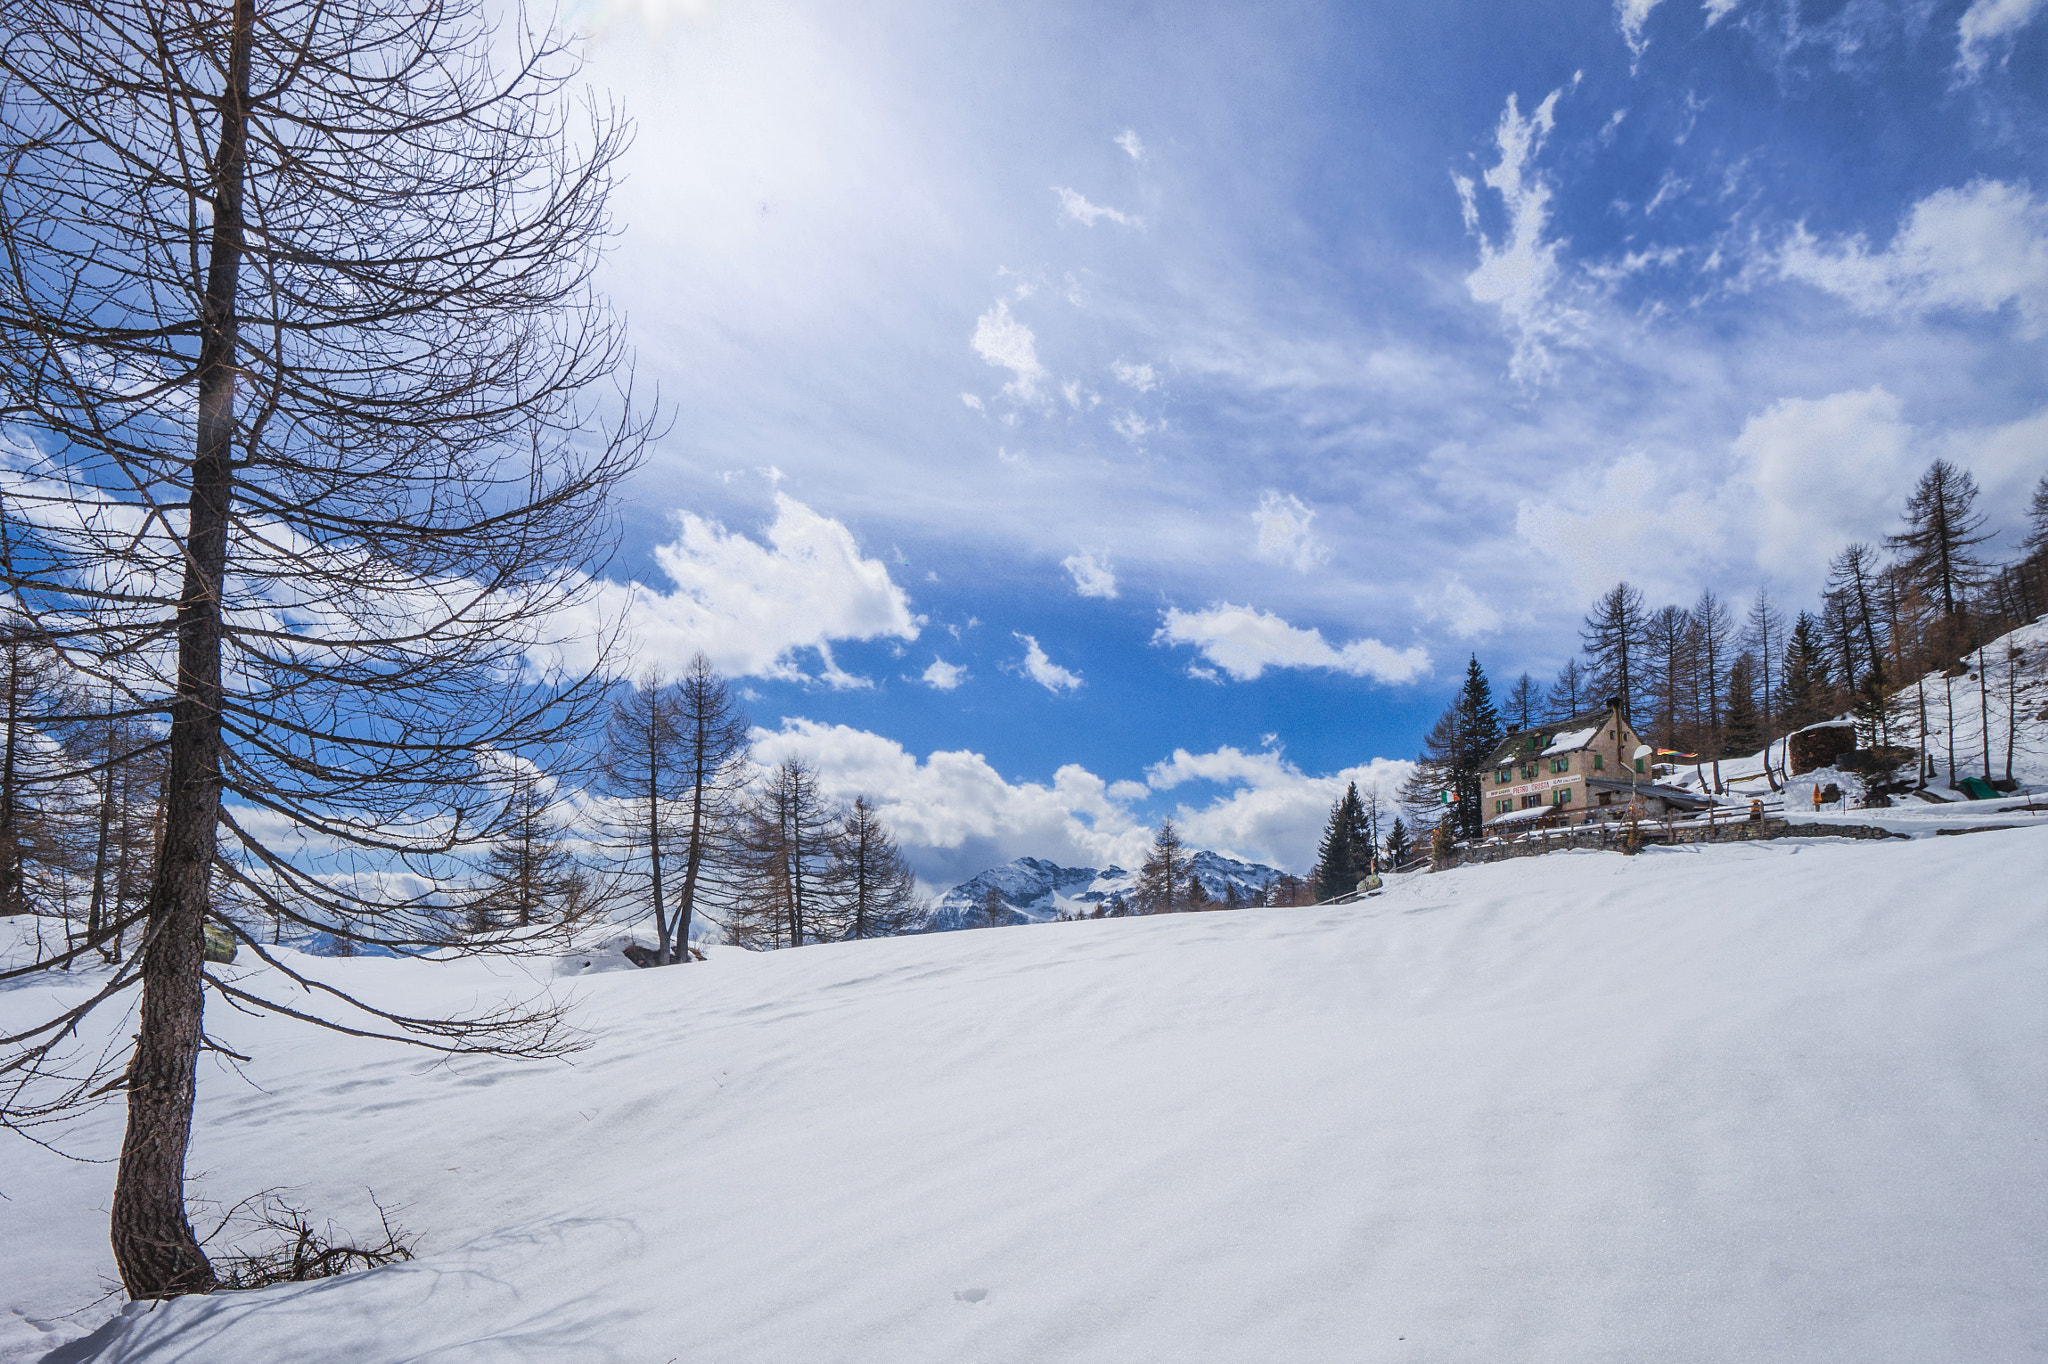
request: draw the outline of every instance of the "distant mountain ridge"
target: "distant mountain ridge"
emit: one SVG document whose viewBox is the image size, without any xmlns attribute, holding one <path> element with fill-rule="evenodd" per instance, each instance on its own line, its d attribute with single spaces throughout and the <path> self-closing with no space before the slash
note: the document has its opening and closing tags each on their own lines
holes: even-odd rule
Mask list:
<svg viewBox="0 0 2048 1364">
<path fill-rule="evenodd" d="M 989 888 L 996 889 L 1011 910 L 1011 923 L 1048 922 L 1063 913 L 1076 916 L 1090 914 L 1113 895 L 1131 896 L 1140 873 L 1114 866 L 1103 869 L 1061 866 L 1048 860 L 1026 856 L 982 872 L 947 891 L 936 904 L 930 927 L 944 931 L 981 923 L 981 910 Z M 1226 900 L 1232 888 L 1244 902 L 1256 902 L 1283 872 L 1269 866 L 1237 860 L 1204 850 L 1195 853 L 1190 860 L 1190 873 L 1216 901 Z"/>
</svg>

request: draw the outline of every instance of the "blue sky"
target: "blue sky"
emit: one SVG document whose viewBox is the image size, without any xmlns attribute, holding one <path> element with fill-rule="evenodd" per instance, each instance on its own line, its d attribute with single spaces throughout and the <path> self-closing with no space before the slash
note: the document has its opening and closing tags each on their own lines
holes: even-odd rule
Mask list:
<svg viewBox="0 0 2048 1364">
<path fill-rule="evenodd" d="M 1130 857 L 1159 813 L 1178 813 L 1200 844 L 1304 868 L 1331 795 L 1349 778 L 1394 782 L 1473 651 L 1499 685 L 1562 663 L 1590 596 L 1624 576 L 1661 602 L 1768 587 L 1795 606 L 1810 599 L 1835 548 L 1885 533 L 1913 477 L 1936 455 L 1970 466 L 2006 531 L 2048 458 L 2048 20 L 2042 0 L 1930 4 L 1651 0 L 1646 3 L 956 7 L 623 0 L 582 5 L 590 78 L 639 123 L 605 280 L 676 423 L 632 488 L 615 576 L 641 585 L 630 612 L 645 663 L 673 666 L 699 646 L 747 688 L 766 756 L 805 751 L 839 787 L 879 798 L 935 884 L 1022 853 L 1096 862 Z"/>
</svg>

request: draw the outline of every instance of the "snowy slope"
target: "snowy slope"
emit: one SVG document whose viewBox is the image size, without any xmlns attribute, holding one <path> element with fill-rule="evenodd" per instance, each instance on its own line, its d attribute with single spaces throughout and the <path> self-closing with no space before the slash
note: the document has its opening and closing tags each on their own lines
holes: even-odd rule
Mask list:
<svg viewBox="0 0 2048 1364">
<path fill-rule="evenodd" d="M 574 980 L 597 1044 L 573 1064 L 426 1063 L 405 1050 L 214 1012 L 221 1040 L 254 1056 L 245 1080 L 206 1060 L 193 1164 L 199 1193 L 224 1200 L 280 1184 L 347 1224 L 367 1221 L 369 1188 L 420 1235 L 422 1259 L 345 1278 L 136 1308 L 56 1361 L 693 1361 L 1253 1361 L 1971 1361 L 2037 1358 L 2048 1336 L 2048 1198 L 2040 1137 L 2048 1111 L 2048 827 L 1887 842 L 1796 840 L 1614 854 L 1582 852 L 1393 879 L 1384 896 L 1354 906 L 1078 922 L 1029 932 L 930 935 L 761 954 L 716 949 L 705 965 Z M 17 1360 L 90 1329 L 109 1307 L 66 1321 L 110 1273 L 103 1224 L 112 1172 L 9 1141 L 0 1165 L 0 1355 Z M 483 963 L 306 960 L 383 997 L 461 1006 L 507 982 Z M 119 1112 L 105 1111 L 68 1134 L 80 1154 L 112 1156 Z M 90 986 L 0 991 L 0 1025 Z"/>
<path fill-rule="evenodd" d="M 1024 857 L 981 873 L 946 892 L 935 907 L 933 926 L 946 930 L 977 922 L 988 890 L 995 887 L 1020 920 L 1045 921 L 1062 915 L 1079 916 L 1092 913 L 1113 894 L 1130 895 L 1138 882 L 1138 873 L 1114 866 L 1106 869 L 1068 868 L 1038 858 Z M 1240 861 L 1205 850 L 1192 855 L 1189 871 L 1215 900 L 1223 901 L 1233 888 L 1244 902 L 1255 902 L 1282 873 L 1265 865 Z"/>
<path fill-rule="evenodd" d="M 1924 746 L 1937 765 L 1932 789 L 1945 798 L 1965 799 L 1947 783 L 1952 764 L 1957 780 L 1971 776 L 2006 778 L 2008 750 L 2011 758 L 2010 775 L 2023 789 L 2048 790 L 2048 618 L 1989 642 L 1982 652 L 1982 677 L 1977 651 L 1959 660 L 1960 674 L 1951 678 L 1935 671 L 1900 688 L 1892 703 L 1893 742 L 1910 748 L 1923 746 L 1919 706 L 1924 695 L 1927 711 Z M 1762 752 L 1720 761 L 1719 772 L 1727 794 L 1745 799 L 1769 791 Z M 1796 781 L 1798 799 L 1805 800 L 1814 781 L 1862 791 L 1861 778 L 1827 769 Z M 1669 780 L 1682 787 L 1701 791 L 1712 785 L 1713 763 L 1680 767 Z M 1782 737 L 1770 746 L 1771 766 L 1782 778 L 1786 768 L 1786 746 Z"/>
</svg>

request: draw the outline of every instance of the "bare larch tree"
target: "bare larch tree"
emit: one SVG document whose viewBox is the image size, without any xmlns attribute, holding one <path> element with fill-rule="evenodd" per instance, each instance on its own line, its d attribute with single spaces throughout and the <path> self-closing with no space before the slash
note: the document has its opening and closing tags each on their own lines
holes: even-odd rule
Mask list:
<svg viewBox="0 0 2048 1364">
<path fill-rule="evenodd" d="M 128 1117 L 111 1211 L 115 1263 L 132 1298 L 208 1290 L 216 1280 L 185 1216 L 184 1181 L 207 989 L 254 1010 L 312 1019 L 331 1006 L 364 1030 L 453 1051 L 546 1052 L 567 1045 L 558 1013 L 513 1004 L 455 1020 L 381 1011 L 280 964 L 226 907 L 400 947 L 443 941 L 464 907 L 434 887 L 473 884 L 477 856 L 498 840 L 506 805 L 477 772 L 478 753 L 526 753 L 582 723 L 601 693 L 589 677 L 537 678 L 532 661 L 561 636 L 565 598 L 591 582 L 611 526 L 605 503 L 649 432 L 623 376 L 623 329 L 590 287 L 624 123 L 565 94 L 574 67 L 561 39 L 492 23 L 481 0 L 96 0 L 19 0 L 0 32 L 0 431 L 12 451 L 0 475 L 1 574 L 21 614 L 95 696 L 115 695 L 112 718 L 155 726 L 166 761 L 160 830 L 144 903 L 101 923 L 66 959 L 139 928 L 133 951 L 94 1000 L 4 1042 L 2 1110 L 11 1124 L 61 1111 L 105 1082 L 61 1050 L 93 1006 L 140 986 L 140 1023 L 120 1076 Z M 203 929 L 212 918 L 295 982 L 290 1006 L 203 964 Z"/>
</svg>

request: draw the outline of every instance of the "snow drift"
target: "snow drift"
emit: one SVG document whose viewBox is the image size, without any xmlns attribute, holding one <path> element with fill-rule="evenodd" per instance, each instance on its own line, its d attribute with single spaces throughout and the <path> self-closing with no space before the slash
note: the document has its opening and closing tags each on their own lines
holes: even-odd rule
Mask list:
<svg viewBox="0 0 2048 1364">
<path fill-rule="evenodd" d="M 1394 879 L 1383 897 L 1336 909 L 1262 909 L 864 942 L 759 955 L 718 949 L 704 965 L 573 980 L 597 1043 L 572 1064 L 427 1063 L 415 1053 L 214 1011 L 212 1029 L 254 1059 L 245 1076 L 203 1063 L 194 1191 L 223 1201 L 276 1185 L 346 1224 L 369 1222 L 368 1188 L 420 1236 L 418 1260 L 332 1280 L 201 1298 L 65 1318 L 111 1274 L 103 1230 L 111 1167 L 73 1164 L 17 1141 L 0 1150 L 0 1353 L 65 1361 L 1110 1361 L 1978 1361 L 2032 1356 L 2048 1338 L 2048 1198 L 2040 1135 L 2048 1115 L 2048 827 L 1871 843 L 1798 839 L 1620 855 L 1586 852 Z M 503 964 L 303 959 L 379 996 L 459 1006 L 507 985 Z M 118 1112 L 101 1111 L 65 1137 L 83 1155 L 115 1152 Z M 82 981 L 0 994 L 0 1023 L 86 987 Z"/>
</svg>

